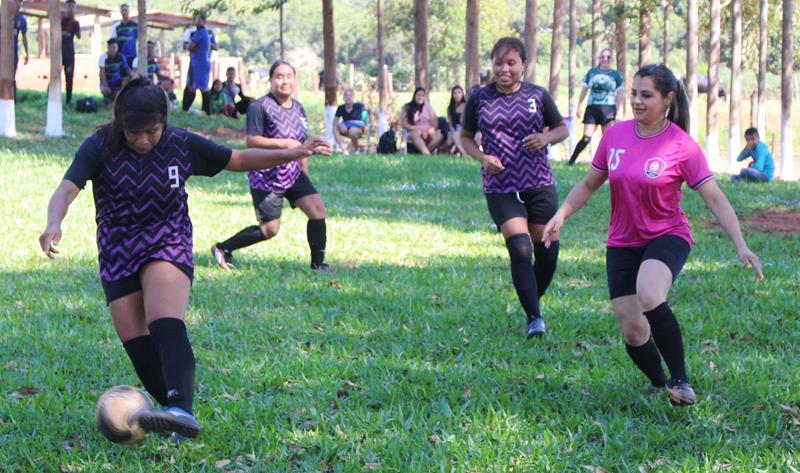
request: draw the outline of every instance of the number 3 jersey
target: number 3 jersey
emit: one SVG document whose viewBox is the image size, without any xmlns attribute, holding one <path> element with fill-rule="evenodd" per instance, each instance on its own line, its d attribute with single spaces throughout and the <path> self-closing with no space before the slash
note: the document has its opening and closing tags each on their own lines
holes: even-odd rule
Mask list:
<svg viewBox="0 0 800 473">
<path fill-rule="evenodd" d="M 686 216 L 680 206 L 683 181 L 694 191 L 714 177 L 709 169 L 705 155 L 695 141 L 676 124 L 669 122 L 664 130 L 652 136 L 643 137 L 638 134 L 634 120 L 621 122 L 607 130 L 602 139 L 592 162 L 592 168 L 602 173 L 607 173 L 610 188 L 611 214 L 607 247 L 640 247 L 661 236 L 669 234 L 680 237 L 692 244 L 691 229 Z"/>
<path fill-rule="evenodd" d="M 160 260 L 193 266 L 192 249 L 192 225 L 188 212 L 185 184 L 191 175 L 214 176 L 226 167 L 233 151 L 185 130 L 166 126 L 155 147 L 147 155 L 139 155 L 123 144 L 115 149 L 111 144 L 106 130 L 102 129 L 84 141 L 64 177 L 83 190 L 86 181 L 91 180 L 96 210 L 97 240 L 101 279 L 114 281 L 137 273 L 146 262 Z"/>
<path fill-rule="evenodd" d="M 481 145 L 485 154 L 498 157 L 506 169 L 497 174 L 493 175 L 483 170 L 484 194 L 512 193 L 554 185 L 554 180 L 549 164 L 547 147 L 534 151 L 529 151 L 523 147 L 522 140 L 531 133 L 542 133 L 546 127 L 552 128 L 562 124 L 563 118 L 549 93 L 543 87 L 523 82 L 520 89 L 514 93 L 506 94 L 499 92 L 493 83 L 479 89 L 470 96 L 464 113 L 463 128 L 471 132 L 481 131 Z"/>
</svg>

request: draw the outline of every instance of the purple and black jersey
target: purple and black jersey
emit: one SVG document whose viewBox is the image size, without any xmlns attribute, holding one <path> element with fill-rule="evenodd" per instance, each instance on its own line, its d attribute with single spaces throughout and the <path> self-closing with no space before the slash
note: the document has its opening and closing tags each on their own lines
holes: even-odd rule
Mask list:
<svg viewBox="0 0 800 473">
<path fill-rule="evenodd" d="M 497 157 L 503 163 L 505 170 L 494 176 L 483 170 L 484 194 L 496 194 L 518 192 L 553 185 L 554 179 L 549 165 L 547 148 L 529 152 L 522 146 L 522 140 L 529 134 L 543 132 L 545 127 L 555 127 L 562 123 L 563 119 L 549 93 L 543 87 L 523 82 L 519 91 L 509 94 L 504 94 L 498 91 L 495 84 L 490 84 L 474 92 L 470 97 L 464 112 L 463 128 L 471 132 L 481 131 L 482 135 L 481 143 L 485 154 Z"/>
<path fill-rule="evenodd" d="M 292 139 L 302 143 L 308 139 L 306 114 L 302 105 L 292 98 L 292 106 L 288 108 L 282 107 L 271 93 L 253 102 L 248 108 L 246 128 L 246 134 L 250 136 L 260 136 L 269 138 Z M 297 160 L 268 169 L 248 172 L 249 188 L 271 192 L 283 192 L 292 187 L 302 171 Z"/>
<path fill-rule="evenodd" d="M 82 189 L 87 180 L 92 180 L 96 212 L 98 253 L 101 279 L 113 281 L 136 274 L 148 261 L 161 260 L 193 267 L 192 246 L 192 225 L 188 212 L 185 182 L 192 175 L 214 176 L 226 167 L 233 151 L 182 129 L 167 127 L 157 145 L 146 155 L 139 155 L 124 145 L 117 151 L 112 151 L 105 130 L 100 130 L 83 142 L 64 177 Z"/>
</svg>

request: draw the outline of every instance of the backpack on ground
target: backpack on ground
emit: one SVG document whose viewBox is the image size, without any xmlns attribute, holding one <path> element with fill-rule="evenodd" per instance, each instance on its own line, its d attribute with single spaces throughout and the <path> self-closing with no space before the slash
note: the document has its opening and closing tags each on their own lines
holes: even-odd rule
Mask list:
<svg viewBox="0 0 800 473">
<path fill-rule="evenodd" d="M 98 111 L 98 107 L 97 103 L 95 99 L 91 97 L 86 97 L 76 101 L 76 111 L 80 113 L 95 113 Z"/>
<path fill-rule="evenodd" d="M 396 136 L 395 130 L 391 129 L 382 134 L 379 139 L 377 150 L 378 154 L 392 154 L 397 153 Z"/>
</svg>

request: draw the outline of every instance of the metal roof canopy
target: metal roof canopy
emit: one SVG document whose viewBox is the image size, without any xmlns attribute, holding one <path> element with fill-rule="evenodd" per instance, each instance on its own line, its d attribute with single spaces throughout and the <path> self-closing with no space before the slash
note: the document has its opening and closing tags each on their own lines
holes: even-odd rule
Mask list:
<svg viewBox="0 0 800 473">
<path fill-rule="evenodd" d="M 111 16 L 111 13 L 117 10 L 100 7 L 85 5 L 81 4 L 77 4 L 76 9 L 76 15 L 88 15 Z M 31 14 L 31 16 L 39 17 L 40 16 L 31 11 L 39 12 L 40 11 L 47 13 L 48 9 L 48 4 L 46 0 L 29 0 L 23 4 L 23 14 Z M 60 2 L 61 8 L 65 7 L 65 2 Z"/>
</svg>

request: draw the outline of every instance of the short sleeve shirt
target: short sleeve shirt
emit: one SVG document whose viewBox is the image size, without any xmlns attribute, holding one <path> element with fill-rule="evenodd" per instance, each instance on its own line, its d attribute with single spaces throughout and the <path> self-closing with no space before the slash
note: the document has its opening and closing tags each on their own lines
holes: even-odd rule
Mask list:
<svg viewBox="0 0 800 473">
<path fill-rule="evenodd" d="M 98 63 L 99 67 L 104 68 L 104 72 L 109 86 L 115 89 L 122 87 L 122 78 L 129 75 L 129 71 L 127 59 L 123 54 L 118 53 L 112 58 L 108 57 L 108 53 L 103 53 L 99 58 Z"/>
<path fill-rule="evenodd" d="M 61 16 L 62 40 L 62 56 L 73 57 L 75 53 L 74 46 L 74 38 L 80 30 L 80 23 L 73 18 L 69 18 L 65 16 Z"/>
<path fill-rule="evenodd" d="M 96 208 L 97 238 L 101 279 L 113 281 L 135 274 L 147 261 L 162 260 L 192 266 L 192 227 L 188 212 L 185 182 L 193 175 L 213 176 L 226 167 L 233 151 L 182 129 L 167 127 L 157 145 L 146 155 L 137 155 L 125 145 L 113 152 L 110 148 L 105 130 L 100 130 L 82 143 L 64 177 L 82 189 L 88 180 L 93 181 L 93 194 Z"/>
<path fill-rule="evenodd" d="M 343 121 L 358 121 L 363 120 L 362 113 L 364 110 L 364 105 L 358 102 L 354 102 L 352 106 L 352 110 L 348 112 L 346 108 L 345 104 L 339 105 L 335 113 L 335 117 L 341 117 Z"/>
<path fill-rule="evenodd" d="M 583 81 L 583 87 L 590 89 L 588 105 L 616 105 L 616 96 L 617 92 L 624 89 L 624 80 L 620 72 L 613 69 L 603 70 L 598 67 L 593 67 L 587 73 Z"/>
<path fill-rule="evenodd" d="M 524 82 L 519 90 L 510 94 L 504 94 L 498 91 L 495 84 L 490 84 L 475 91 L 470 97 L 464 112 L 463 127 L 466 131 L 475 132 L 480 131 L 482 135 L 482 145 L 484 153 L 498 158 L 506 168 L 498 174 L 493 175 L 483 170 L 484 194 L 512 193 L 549 186 L 555 183 L 549 163 L 547 147 L 532 152 L 523 147 L 522 140 L 531 133 L 542 133 L 546 127 L 552 128 L 563 124 L 563 118 L 549 93 L 540 86 Z"/>
<path fill-rule="evenodd" d="M 197 44 L 194 50 L 190 52 L 190 57 L 191 61 L 198 61 L 205 62 L 210 59 L 211 45 L 211 39 L 209 31 L 204 27 L 197 28 L 191 35 L 190 42 Z"/>
<path fill-rule="evenodd" d="M 251 103 L 247 112 L 246 132 L 247 136 L 257 136 L 271 138 L 292 139 L 302 143 L 308 138 L 308 128 L 306 116 L 303 106 L 293 98 L 291 107 L 287 108 L 280 105 L 271 93 Z M 271 192 L 283 192 L 292 187 L 301 173 L 299 161 L 292 161 L 272 168 L 248 172 L 249 188 Z"/>
<path fill-rule="evenodd" d="M 127 58 L 131 60 L 137 56 L 138 23 L 132 20 L 125 22 L 119 21 L 112 26 L 112 31 L 111 38 L 117 38 L 119 45 L 119 52 Z"/>
<path fill-rule="evenodd" d="M 611 221 L 609 227 L 607 247 L 643 247 L 654 239 L 668 234 L 680 237 L 692 246 L 691 229 L 686 216 L 680 206 L 682 195 L 682 185 L 685 181 L 691 189 L 696 190 L 714 177 L 709 168 L 705 155 L 695 141 L 678 126 L 670 122 L 662 132 L 648 137 L 641 137 L 636 130 L 634 120 L 621 122 L 607 130 L 602 139 L 592 162 L 592 168 L 608 175 L 611 200 Z"/>
</svg>

